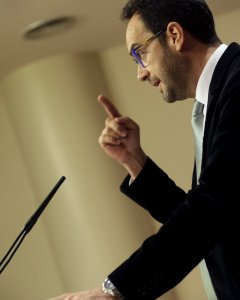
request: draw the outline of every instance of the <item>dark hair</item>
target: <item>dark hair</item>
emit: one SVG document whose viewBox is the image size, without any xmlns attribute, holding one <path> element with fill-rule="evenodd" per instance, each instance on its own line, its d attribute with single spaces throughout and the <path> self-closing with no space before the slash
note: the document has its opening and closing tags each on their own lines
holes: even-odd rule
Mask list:
<svg viewBox="0 0 240 300">
<path fill-rule="evenodd" d="M 204 0 L 129 0 L 124 7 L 122 11 L 121 18 L 123 20 L 129 20 L 135 14 L 139 14 L 148 29 L 155 33 L 162 29 L 166 29 L 169 22 L 174 21 L 179 23 L 182 27 L 185 30 L 198 40 L 203 43 L 208 45 L 212 45 L 220 41 L 216 33 L 214 19 L 212 13 Z"/>
</svg>

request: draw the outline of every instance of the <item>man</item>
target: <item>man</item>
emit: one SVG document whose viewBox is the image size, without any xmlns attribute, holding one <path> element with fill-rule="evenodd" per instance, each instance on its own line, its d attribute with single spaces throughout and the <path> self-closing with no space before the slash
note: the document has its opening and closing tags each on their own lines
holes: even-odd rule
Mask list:
<svg viewBox="0 0 240 300">
<path fill-rule="evenodd" d="M 145 240 L 141 248 L 109 275 L 101 289 L 64 295 L 53 299 L 98 300 L 116 299 L 149 300 L 155 299 L 175 286 L 197 265 L 201 263 L 203 280 L 209 299 L 230 300 L 240 299 L 240 248 L 237 241 L 239 234 L 238 214 L 239 184 L 238 173 L 240 169 L 240 47 L 235 43 L 228 46 L 222 44 L 215 32 L 214 20 L 208 7 L 203 0 L 132 0 L 127 3 L 123 10 L 123 19 L 128 21 L 126 40 L 128 51 L 138 64 L 138 79 L 149 83 L 160 90 L 165 100 L 170 103 L 190 98 L 195 98 L 204 105 L 203 111 L 204 117 L 204 136 L 200 161 L 195 166 L 192 188 L 187 194 L 173 182 L 141 149 L 138 125 L 127 117 L 123 117 L 108 99 L 100 95 L 98 99 L 108 114 L 107 124 L 99 139 L 99 143 L 106 153 L 125 167 L 129 174 L 121 185 L 121 191 L 147 210 L 157 220 L 163 224 L 158 233 Z"/>
</svg>

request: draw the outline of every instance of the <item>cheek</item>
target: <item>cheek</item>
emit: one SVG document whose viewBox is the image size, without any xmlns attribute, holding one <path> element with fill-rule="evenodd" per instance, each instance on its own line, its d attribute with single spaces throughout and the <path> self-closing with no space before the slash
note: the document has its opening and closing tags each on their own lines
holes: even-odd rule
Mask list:
<svg viewBox="0 0 240 300">
<path fill-rule="evenodd" d="M 152 67 L 150 73 L 151 71 L 151 76 L 155 78 L 157 78 L 162 81 L 166 80 L 165 79 L 164 70 L 161 64 L 157 64 L 159 65 L 156 64 L 155 66 Z"/>
<path fill-rule="evenodd" d="M 160 79 L 161 80 L 163 80 L 165 76 L 164 60 L 159 54 L 153 55 L 152 55 L 150 60 L 149 61 L 149 69 L 151 73 L 151 75 L 156 77 Z"/>
<path fill-rule="evenodd" d="M 150 52 L 149 57 L 149 61 L 153 67 L 155 72 L 161 72 L 165 59 L 165 57 L 162 52 L 163 51 L 156 49 L 154 49 L 155 51 Z"/>
</svg>

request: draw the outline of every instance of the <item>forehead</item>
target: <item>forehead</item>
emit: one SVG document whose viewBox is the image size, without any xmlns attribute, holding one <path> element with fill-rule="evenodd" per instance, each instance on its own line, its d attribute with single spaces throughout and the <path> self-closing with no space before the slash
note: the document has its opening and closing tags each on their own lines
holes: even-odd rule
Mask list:
<svg viewBox="0 0 240 300">
<path fill-rule="evenodd" d="M 143 21 L 139 15 L 137 14 L 135 14 L 129 21 L 127 26 L 126 33 L 126 42 L 128 50 L 129 52 L 132 46 L 133 45 L 137 45 L 142 43 L 150 36 L 151 32 L 149 29 L 147 29 Z"/>
</svg>

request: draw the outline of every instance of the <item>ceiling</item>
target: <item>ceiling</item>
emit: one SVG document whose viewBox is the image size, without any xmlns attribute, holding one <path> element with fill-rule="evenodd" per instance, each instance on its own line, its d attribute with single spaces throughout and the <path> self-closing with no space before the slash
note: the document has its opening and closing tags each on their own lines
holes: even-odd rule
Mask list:
<svg viewBox="0 0 240 300">
<path fill-rule="evenodd" d="M 125 37 L 125 28 L 119 17 L 122 8 L 127 0 L 43 0 L 39 1 L 31 0 L 0 0 L 0 39 L 1 43 L 0 70 L 0 78 L 16 68 L 27 63 L 43 57 L 60 53 L 86 51 L 99 51 L 124 42 Z M 23 40 L 22 35 L 23 29 L 31 23 L 36 21 L 68 15 L 77 17 L 77 21 L 71 29 L 54 36 L 37 40 Z M 207 0 L 214 14 L 219 14 L 239 7 L 239 0 Z"/>
</svg>

